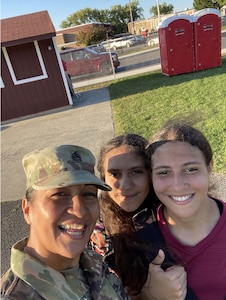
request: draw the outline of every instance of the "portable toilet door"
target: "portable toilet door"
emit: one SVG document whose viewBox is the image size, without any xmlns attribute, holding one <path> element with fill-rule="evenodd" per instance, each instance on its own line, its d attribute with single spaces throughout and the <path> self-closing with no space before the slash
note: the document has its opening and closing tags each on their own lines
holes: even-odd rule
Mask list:
<svg viewBox="0 0 226 300">
<path fill-rule="evenodd" d="M 173 75 L 191 72 L 195 71 L 194 45 L 193 38 L 193 27 L 192 18 L 188 15 L 183 14 L 181 15 L 175 15 L 167 18 L 160 23 L 158 30 L 160 51 L 160 55 L 162 72 L 165 75 L 173 76 Z"/>
<path fill-rule="evenodd" d="M 213 8 L 209 8 L 198 11 L 192 15 L 194 24 L 194 37 L 195 53 L 196 71 L 221 66 L 222 62 L 221 55 L 221 16 L 219 10 Z"/>
</svg>

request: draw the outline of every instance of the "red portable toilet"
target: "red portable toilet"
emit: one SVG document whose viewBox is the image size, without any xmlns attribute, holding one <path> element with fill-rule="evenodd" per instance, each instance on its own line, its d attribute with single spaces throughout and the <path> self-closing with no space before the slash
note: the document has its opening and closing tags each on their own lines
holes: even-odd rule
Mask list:
<svg viewBox="0 0 226 300">
<path fill-rule="evenodd" d="M 158 30 L 160 50 L 160 54 L 162 73 L 170 76 L 178 74 L 186 73 L 195 71 L 194 49 L 193 34 L 193 29 L 192 18 L 188 15 L 183 14 L 181 15 L 175 15 L 167 18 L 160 23 Z"/>
<path fill-rule="evenodd" d="M 222 62 L 221 55 L 221 18 L 220 11 L 213 8 L 209 8 L 198 11 L 192 15 L 194 24 L 194 37 L 195 57 L 196 71 L 221 66 Z"/>
</svg>

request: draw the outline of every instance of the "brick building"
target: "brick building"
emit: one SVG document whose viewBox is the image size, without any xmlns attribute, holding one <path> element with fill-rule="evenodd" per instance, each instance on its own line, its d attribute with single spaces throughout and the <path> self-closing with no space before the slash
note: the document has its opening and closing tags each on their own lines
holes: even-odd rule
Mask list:
<svg viewBox="0 0 226 300">
<path fill-rule="evenodd" d="M 92 23 L 84 24 L 66 28 L 59 30 L 56 33 L 56 40 L 57 46 L 59 50 L 62 50 L 62 48 L 67 48 L 78 47 L 78 45 L 76 43 L 76 35 L 77 35 L 81 32 L 86 32 L 91 30 L 89 29 L 97 29 L 99 28 L 104 29 L 111 30 L 114 28 L 113 27 L 110 23 L 106 23 L 94 22 Z"/>
</svg>

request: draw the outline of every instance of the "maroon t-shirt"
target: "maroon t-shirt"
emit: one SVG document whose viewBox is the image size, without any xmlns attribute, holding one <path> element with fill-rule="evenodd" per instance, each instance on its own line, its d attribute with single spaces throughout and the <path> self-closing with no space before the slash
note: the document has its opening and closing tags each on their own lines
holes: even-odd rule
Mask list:
<svg viewBox="0 0 226 300">
<path fill-rule="evenodd" d="M 226 296 L 226 203 L 214 199 L 219 205 L 221 212 L 221 217 L 213 229 L 207 237 L 194 246 L 189 246 L 181 244 L 171 233 L 165 220 L 163 213 L 163 204 L 159 207 L 157 216 L 160 228 L 167 246 L 175 256 L 176 262 L 179 264 L 183 264 L 187 272 L 189 286 L 192 288 L 199 300 L 224 300 Z"/>
</svg>

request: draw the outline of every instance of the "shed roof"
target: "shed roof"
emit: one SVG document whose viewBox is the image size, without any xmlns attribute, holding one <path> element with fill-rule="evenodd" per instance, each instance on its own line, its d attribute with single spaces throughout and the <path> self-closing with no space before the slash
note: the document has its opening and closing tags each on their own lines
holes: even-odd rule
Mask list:
<svg viewBox="0 0 226 300">
<path fill-rule="evenodd" d="M 56 32 L 48 13 L 48 11 L 41 11 L 33 13 L 4 19 L 1 20 L 1 38 L 2 46 L 11 46 L 20 44 L 25 43 L 36 40 L 40 40 L 50 38 L 56 35 Z"/>
</svg>

